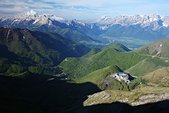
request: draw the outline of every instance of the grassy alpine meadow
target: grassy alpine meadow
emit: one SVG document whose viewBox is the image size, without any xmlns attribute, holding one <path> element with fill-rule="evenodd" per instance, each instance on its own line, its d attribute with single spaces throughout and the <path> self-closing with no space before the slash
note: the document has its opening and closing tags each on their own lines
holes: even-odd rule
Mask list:
<svg viewBox="0 0 169 113">
<path fill-rule="evenodd" d="M 131 51 L 129 51 L 127 50 L 121 46 L 117 44 L 113 45 L 103 48 L 102 50 L 93 54 L 85 56 L 86 57 L 76 58 L 68 58 L 63 61 L 60 65 L 64 70 L 65 72 L 70 74 L 69 77 L 75 79 L 77 79 L 86 75 L 90 73 L 99 69 L 101 69 L 109 66 L 113 66 L 117 65 L 119 67 L 123 70 L 125 70 L 135 65 L 139 62 L 145 58 L 147 57 Z"/>
</svg>

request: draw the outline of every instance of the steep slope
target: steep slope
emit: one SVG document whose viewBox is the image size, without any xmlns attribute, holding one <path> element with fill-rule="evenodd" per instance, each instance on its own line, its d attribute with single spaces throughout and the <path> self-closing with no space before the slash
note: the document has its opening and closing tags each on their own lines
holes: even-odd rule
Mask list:
<svg viewBox="0 0 169 113">
<path fill-rule="evenodd" d="M 1 72 L 8 72 L 9 70 L 13 72 L 13 70 L 17 70 L 18 66 L 20 67 L 18 68 L 24 68 L 20 70 L 22 71 L 27 70 L 23 67 L 31 66 L 42 65 L 56 65 L 61 62 L 64 58 L 69 57 L 78 57 L 86 53 L 89 49 L 82 45 L 79 45 L 74 43 L 69 40 L 65 40 L 64 38 L 57 34 L 48 34 L 40 32 L 36 32 L 30 31 L 26 29 L 16 29 L 4 28 L 0 28 L 0 35 L 1 33 L 0 40 L 0 49 L 3 53 L 4 54 L 0 54 L 1 62 L 1 66 L 2 68 L 5 64 L 6 65 L 5 69 L 1 70 Z"/>
<path fill-rule="evenodd" d="M 143 76 L 160 68 L 167 67 L 169 66 L 169 51 L 168 53 L 169 47 L 169 39 L 163 39 L 165 40 L 161 40 L 148 45 L 140 48 L 134 51 L 142 55 L 146 55 L 148 58 L 145 59 L 129 69 L 127 71 L 136 76 Z"/>
<path fill-rule="evenodd" d="M 155 56 L 167 58 L 169 58 L 169 51 L 168 53 L 169 47 L 169 39 L 163 39 L 165 40 L 161 40 L 154 43 L 148 45 L 137 50 L 135 51 L 142 54 L 143 54 Z"/>
<path fill-rule="evenodd" d="M 117 66 L 110 66 L 100 69 L 97 70 L 90 73 L 85 76 L 80 78 L 81 79 L 79 79 L 76 81 L 82 83 L 86 82 L 90 82 L 94 83 L 98 85 L 102 84 L 101 83 L 107 75 L 111 73 L 122 72 L 122 70 Z"/>
<path fill-rule="evenodd" d="M 76 30 L 77 29 L 69 28 L 68 26 L 66 27 L 60 27 L 60 26 L 56 24 L 56 25 L 53 26 L 45 25 L 38 26 L 34 25 L 35 27 L 30 26 L 20 27 L 23 28 L 30 28 L 28 29 L 38 31 L 45 32 L 49 32 L 56 33 L 60 35 L 66 39 L 73 41 L 77 43 L 85 44 L 90 46 L 94 45 L 98 45 L 101 43 L 98 41 L 93 39 L 89 36 L 84 33 L 82 33 Z"/>
<path fill-rule="evenodd" d="M 134 66 L 127 70 L 129 72 L 133 74 L 133 75 L 140 76 L 144 76 L 144 75 L 154 71 L 160 68 L 169 66 L 169 51 L 168 53 L 169 47 L 169 39 L 163 39 L 165 40 L 160 40 L 148 45 L 141 48 L 135 50 L 135 52 L 148 56 L 148 58 L 140 62 Z"/>
<path fill-rule="evenodd" d="M 83 102 L 86 98 L 87 100 L 87 95 L 100 91 L 98 87 L 95 85 L 91 83 L 86 83 L 80 84 L 70 83 L 66 81 L 60 80 L 59 78 L 52 76 L 45 76 L 34 74 L 28 74 L 27 76 L 23 78 L 19 77 L 8 77 L 0 75 L 0 91 L 1 89 L 0 98 L 0 112 L 3 113 L 26 113 L 30 112 L 35 113 L 52 113 L 56 112 L 56 113 L 60 112 L 65 113 L 74 113 L 79 109 L 83 107 Z"/>
<path fill-rule="evenodd" d="M 127 72 L 128 72 L 135 76 L 144 76 L 146 74 L 156 70 L 157 69 L 162 68 L 160 67 L 165 67 L 169 66 L 169 65 L 168 61 L 167 63 L 166 60 L 161 59 L 157 57 L 152 58 L 150 57 L 147 58 L 141 61 L 127 70 Z"/>
<path fill-rule="evenodd" d="M 114 44 L 112 45 L 104 48 L 100 51 L 95 53 L 96 54 L 87 55 L 86 57 L 76 58 L 68 58 L 63 61 L 63 62 L 59 65 L 63 67 L 64 71 L 70 74 L 69 78 L 79 78 L 88 74 L 96 70 L 104 68 L 104 67 L 116 65 L 123 69 L 123 70 L 127 69 L 136 64 L 140 61 L 145 58 L 145 57 L 133 52 L 128 52 L 128 48 L 127 50 L 126 47 L 123 46 L 118 44 Z"/>
<path fill-rule="evenodd" d="M 153 85 L 158 86 L 168 87 L 169 85 L 169 67 L 163 67 L 161 68 L 160 68 L 152 72 L 147 74 L 144 76 L 143 75 L 143 79 L 149 82 L 149 85 L 151 82 L 151 86 L 153 83 Z"/>
</svg>

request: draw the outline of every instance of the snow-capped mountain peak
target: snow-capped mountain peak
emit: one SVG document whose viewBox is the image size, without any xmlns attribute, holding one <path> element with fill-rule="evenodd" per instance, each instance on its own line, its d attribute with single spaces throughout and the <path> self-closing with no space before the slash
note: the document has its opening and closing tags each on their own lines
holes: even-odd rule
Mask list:
<svg viewBox="0 0 169 113">
<path fill-rule="evenodd" d="M 102 15 L 100 19 L 103 20 L 107 20 L 111 18 L 105 15 L 103 17 Z"/>
<path fill-rule="evenodd" d="M 36 12 L 32 10 L 31 10 L 25 14 L 10 18 L 0 18 L 1 26 L 23 26 L 30 26 L 32 25 L 36 27 L 36 26 L 40 26 L 44 25 L 50 27 L 58 26 L 79 29 L 84 30 L 82 29 L 98 30 L 105 31 L 115 25 L 128 26 L 136 26 L 141 27 L 146 29 L 157 30 L 161 28 L 164 28 L 169 27 L 169 16 L 165 16 L 161 17 L 162 16 L 154 14 L 146 15 L 142 15 L 124 16 L 119 16 L 111 18 L 111 17 L 106 16 L 102 16 L 94 21 L 90 22 L 77 20 L 66 20 L 63 18 L 53 15 L 49 15 L 39 14 Z"/>
<path fill-rule="evenodd" d="M 98 19 L 96 21 L 97 23 L 106 24 L 110 23 L 112 20 L 112 18 L 104 15 L 105 16 L 102 16 Z"/>
<path fill-rule="evenodd" d="M 60 17 L 53 15 L 39 14 L 33 10 L 31 10 L 23 14 L 15 16 L 14 18 L 11 18 L 11 21 L 12 19 L 14 24 L 17 20 L 17 22 L 21 21 L 20 22 L 26 21 L 30 21 L 33 23 L 31 24 L 45 25 L 43 24 L 48 25 L 53 25 L 53 21 L 54 22 L 66 23 L 67 21 L 64 19 Z"/>
<path fill-rule="evenodd" d="M 66 20 L 64 18 L 53 15 L 52 16 L 51 14 L 50 19 L 53 20 L 61 22 L 66 22 Z"/>
<path fill-rule="evenodd" d="M 160 15 L 155 14 L 152 14 L 148 15 L 142 15 L 126 16 L 119 16 L 112 18 L 106 16 L 102 16 L 102 17 L 96 20 L 96 23 L 103 25 L 100 27 L 104 28 L 104 30 L 106 29 L 110 26 L 117 24 L 124 26 L 137 25 L 139 25 L 143 27 L 148 27 L 146 26 L 152 27 L 153 30 L 158 29 L 162 27 L 168 27 L 169 25 L 169 18 L 165 17 L 161 17 Z"/>
</svg>

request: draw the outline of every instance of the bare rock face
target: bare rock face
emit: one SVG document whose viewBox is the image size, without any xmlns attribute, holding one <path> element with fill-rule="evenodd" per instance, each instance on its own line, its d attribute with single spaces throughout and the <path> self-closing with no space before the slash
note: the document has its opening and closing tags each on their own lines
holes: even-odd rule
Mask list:
<svg viewBox="0 0 169 113">
<path fill-rule="evenodd" d="M 121 93 L 119 92 L 103 91 L 102 92 L 96 93 L 92 95 L 89 95 L 87 100 L 84 101 L 84 106 L 89 106 L 93 105 L 109 103 L 115 102 L 119 101 L 118 102 L 126 103 L 132 106 L 136 106 L 145 104 L 149 103 L 153 103 L 162 101 L 167 100 L 169 99 L 169 93 L 165 93 L 153 94 L 154 93 L 150 94 L 151 93 L 147 94 L 143 95 L 144 94 L 138 95 L 136 94 L 138 93 L 128 92 L 123 92 L 125 93 L 124 95 L 122 91 Z"/>
<path fill-rule="evenodd" d="M 138 101 L 134 102 L 131 103 L 131 105 L 135 106 L 144 104 L 157 102 L 169 99 L 169 93 L 163 93 L 165 94 L 158 95 L 152 94 L 141 96 Z"/>
<path fill-rule="evenodd" d="M 112 95 L 110 95 L 104 91 L 98 93 L 96 93 L 92 95 L 89 95 L 88 98 L 84 103 L 84 105 L 91 106 L 89 105 L 94 105 L 102 103 L 109 103 L 111 96 Z"/>
<path fill-rule="evenodd" d="M 124 103 L 129 103 L 129 98 L 124 95 L 119 92 L 121 91 L 113 92 L 109 91 L 111 90 L 105 90 L 107 91 L 103 91 L 93 94 L 94 95 L 89 95 L 87 100 L 85 100 L 83 104 L 85 105 L 83 106 L 89 106 L 94 105 L 101 104 L 105 103 L 103 104 L 107 103 L 118 102 L 116 101 Z"/>
</svg>

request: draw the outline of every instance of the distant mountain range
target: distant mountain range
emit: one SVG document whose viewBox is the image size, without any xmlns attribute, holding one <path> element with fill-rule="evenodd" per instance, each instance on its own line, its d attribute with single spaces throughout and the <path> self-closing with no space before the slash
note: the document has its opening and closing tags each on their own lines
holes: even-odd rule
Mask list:
<svg viewBox="0 0 169 113">
<path fill-rule="evenodd" d="M 97 23 L 99 23 L 103 25 L 107 25 L 111 26 L 115 24 L 118 24 L 123 26 L 136 25 L 141 25 L 143 27 L 149 27 L 153 29 L 154 30 L 158 29 L 162 27 L 169 27 L 169 16 L 162 16 L 154 14 L 150 14 L 152 15 L 142 15 L 126 16 L 120 16 L 113 18 L 108 17 L 106 16 L 102 16 L 99 20 L 98 18 Z"/>
<path fill-rule="evenodd" d="M 97 42 L 87 35 L 80 32 L 72 28 L 76 28 L 76 26 L 81 26 L 81 23 L 76 22 L 74 21 L 68 22 L 68 21 L 63 19 L 59 17 L 57 17 L 53 15 L 39 15 L 35 13 L 29 12 L 27 14 L 14 17 L 10 18 L 1 18 L 0 21 L 0 25 L 1 27 L 14 28 L 25 28 L 31 30 L 39 31 L 44 32 L 51 32 L 60 34 L 62 36 L 67 39 L 71 40 L 75 42 L 82 43 L 93 43 Z"/>
<path fill-rule="evenodd" d="M 165 38 L 169 36 L 169 16 L 162 16 L 153 14 L 151 15 L 142 15 L 126 16 L 122 16 L 111 18 L 106 16 L 102 16 L 101 18 L 94 20 L 90 21 L 72 20 L 67 20 L 60 17 L 58 17 L 54 15 L 40 15 L 33 11 L 31 11 L 27 13 L 26 14 L 13 17 L 7 17 L 9 18 L 1 17 L 0 20 L 0 26 L 3 27 L 25 28 L 32 30 L 35 30 L 45 32 L 52 32 L 57 33 L 66 38 L 76 42 L 85 44 L 91 46 L 103 45 L 112 43 L 113 42 L 119 42 L 129 47 L 134 48 L 162 38 Z"/>
</svg>

